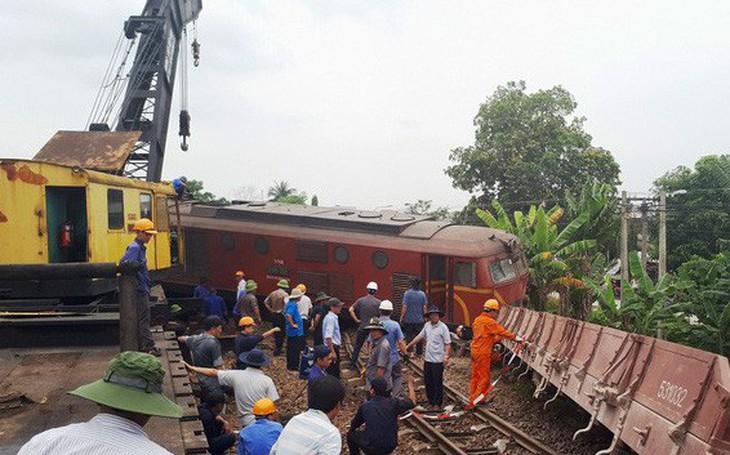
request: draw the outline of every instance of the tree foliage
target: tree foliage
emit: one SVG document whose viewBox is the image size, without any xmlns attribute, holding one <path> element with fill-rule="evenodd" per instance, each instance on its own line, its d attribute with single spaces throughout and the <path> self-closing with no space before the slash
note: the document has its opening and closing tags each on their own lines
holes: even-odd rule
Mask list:
<svg viewBox="0 0 730 455">
<path fill-rule="evenodd" d="M 584 287 L 584 283 L 575 277 L 570 264 L 582 264 L 586 259 L 585 253 L 594 248 L 597 243 L 593 239 L 576 239 L 575 235 L 590 218 L 588 211 L 568 221 L 564 229 L 559 229 L 558 222 L 565 213 L 558 205 L 546 212 L 542 206 L 531 206 L 527 215 L 520 211 L 514 211 L 512 220 L 499 201 L 493 200 L 492 205 L 494 214 L 489 211 L 477 209 L 475 214 L 489 227 L 510 232 L 519 238 L 524 252 L 528 259 L 530 278 L 528 293 L 532 306 L 540 310 L 544 309 L 550 293 L 555 291 L 559 292 L 565 288 Z M 567 297 L 562 299 L 558 312 L 565 315 L 572 314 Z"/>
<path fill-rule="evenodd" d="M 526 92 L 526 83 L 520 81 L 501 86 L 481 105 L 474 121 L 476 128 L 474 145 L 452 149 L 449 159 L 454 163 L 445 169 L 446 174 L 452 178 L 454 187 L 479 194 L 483 202 L 498 198 L 504 206 L 525 207 L 524 201 L 560 199 L 567 191 L 577 195 L 584 183 L 595 179 L 615 187 L 619 182 L 619 167 L 609 151 L 591 145 L 591 137 L 583 129 L 585 118 L 574 116 L 577 103 L 569 92 L 560 86 L 530 94 Z"/>
<path fill-rule="evenodd" d="M 271 202 L 278 202 L 292 204 L 297 204 L 301 205 L 306 204 L 308 198 L 305 192 L 300 193 L 286 181 L 282 180 L 274 183 L 275 184 L 268 189 L 267 194 Z"/>
<path fill-rule="evenodd" d="M 428 216 L 433 218 L 436 220 L 447 220 L 453 219 L 454 215 L 447 207 L 433 207 L 433 200 L 424 200 L 420 199 L 414 203 L 405 203 L 405 212 L 409 214 Z"/>
<path fill-rule="evenodd" d="M 708 259 L 719 253 L 730 251 L 730 155 L 711 155 L 698 159 L 693 170 L 682 166 L 667 173 L 655 181 L 655 187 L 668 193 L 677 193 L 667 199 L 667 240 L 668 264 L 670 271 L 683 263 L 699 257 Z"/>
<path fill-rule="evenodd" d="M 214 205 L 224 205 L 229 203 L 225 198 L 219 197 L 211 193 L 204 190 L 204 185 L 202 181 L 194 180 L 183 176 L 179 179 L 185 186 L 185 197 L 205 204 Z"/>
</svg>

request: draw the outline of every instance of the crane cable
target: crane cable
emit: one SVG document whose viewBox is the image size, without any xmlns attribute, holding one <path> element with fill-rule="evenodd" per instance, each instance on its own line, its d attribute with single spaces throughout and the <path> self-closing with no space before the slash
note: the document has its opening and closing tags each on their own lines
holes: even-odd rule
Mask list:
<svg viewBox="0 0 730 455">
<path fill-rule="evenodd" d="M 182 137 L 181 150 L 186 151 L 188 150 L 187 138 L 190 136 L 190 115 L 188 109 L 188 76 L 187 72 L 188 68 L 187 61 L 187 27 L 184 25 L 180 48 L 182 49 L 179 67 L 180 71 L 180 99 L 181 109 L 179 117 L 179 135 Z"/>
</svg>

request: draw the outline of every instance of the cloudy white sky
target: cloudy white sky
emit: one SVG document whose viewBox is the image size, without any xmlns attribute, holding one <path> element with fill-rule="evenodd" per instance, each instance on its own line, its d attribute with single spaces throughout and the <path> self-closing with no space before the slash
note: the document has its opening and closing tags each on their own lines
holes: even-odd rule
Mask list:
<svg viewBox="0 0 730 455">
<path fill-rule="evenodd" d="M 595 145 L 611 150 L 621 166 L 625 190 L 646 191 L 657 176 L 678 165 L 692 165 L 700 155 L 728 152 L 730 108 L 730 1 L 444 1 L 206 0 L 197 26 L 202 47 L 202 65 L 190 71 L 191 150 L 183 154 L 177 146 L 177 95 L 164 171 L 166 179 L 182 175 L 202 180 L 211 191 L 230 198 L 236 188 L 253 187 L 263 191 L 276 180 L 286 180 L 297 188 L 318 195 L 321 205 L 353 205 L 365 208 L 396 206 L 418 199 L 432 199 L 435 204 L 460 208 L 470 196 L 453 188 L 444 173 L 450 149 L 473 141 L 472 121 L 479 105 L 497 86 L 512 80 L 526 80 L 529 91 L 561 84 L 575 96 Z M 59 129 L 83 129 L 124 19 L 142 11 L 144 0 L 84 1 L 39 0 L 6 2 L 0 10 L 0 126 L 0 157 L 31 157 Z"/>
</svg>

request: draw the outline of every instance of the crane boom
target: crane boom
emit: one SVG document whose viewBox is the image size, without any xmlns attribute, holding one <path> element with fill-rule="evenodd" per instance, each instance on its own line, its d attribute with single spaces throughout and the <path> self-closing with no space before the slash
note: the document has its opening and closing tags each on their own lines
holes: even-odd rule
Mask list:
<svg viewBox="0 0 730 455">
<path fill-rule="evenodd" d="M 202 8 L 202 0 L 147 0 L 141 15 L 129 17 L 124 26 L 125 37 L 129 40 L 138 40 L 136 54 L 127 78 L 126 90 L 115 129 L 120 132 L 141 131 L 141 136 L 124 164 L 123 175 L 154 182 L 160 181 L 162 171 L 180 43 L 186 24 L 196 20 Z M 93 131 L 108 130 L 108 124 L 92 123 L 89 129 Z"/>
</svg>

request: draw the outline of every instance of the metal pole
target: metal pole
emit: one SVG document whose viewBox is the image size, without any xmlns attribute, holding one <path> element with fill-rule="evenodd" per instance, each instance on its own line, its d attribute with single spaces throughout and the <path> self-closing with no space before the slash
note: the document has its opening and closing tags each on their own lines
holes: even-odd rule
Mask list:
<svg viewBox="0 0 730 455">
<path fill-rule="evenodd" d="M 641 262 L 642 268 L 646 271 L 647 267 L 648 257 L 648 244 L 649 246 L 648 237 L 649 236 L 648 229 L 648 217 L 647 219 L 648 211 L 648 205 L 644 202 L 641 207 L 641 212 L 642 216 L 641 221 L 641 227 L 642 231 L 641 236 L 641 253 L 642 251 Z"/>
<path fill-rule="evenodd" d="M 658 276 L 660 280 L 666 273 L 667 246 L 666 243 L 667 239 L 666 237 L 667 233 L 666 228 L 666 192 L 662 191 L 659 194 L 659 253 Z"/>
<path fill-rule="evenodd" d="M 622 191 L 622 203 L 621 226 L 621 254 L 620 258 L 621 262 L 621 280 L 628 281 L 629 276 L 628 253 L 628 197 L 626 191 Z"/>
<path fill-rule="evenodd" d="M 138 321 L 136 297 L 136 288 L 137 280 L 135 272 L 131 270 L 123 270 L 119 280 L 119 316 L 120 338 L 120 351 L 135 351 L 139 349 L 138 340 Z"/>
</svg>

